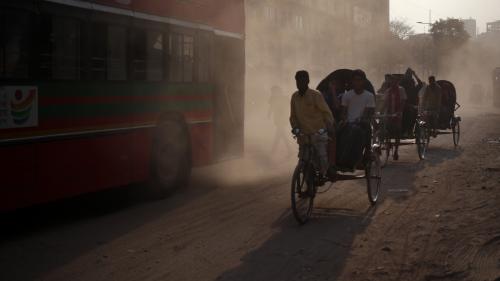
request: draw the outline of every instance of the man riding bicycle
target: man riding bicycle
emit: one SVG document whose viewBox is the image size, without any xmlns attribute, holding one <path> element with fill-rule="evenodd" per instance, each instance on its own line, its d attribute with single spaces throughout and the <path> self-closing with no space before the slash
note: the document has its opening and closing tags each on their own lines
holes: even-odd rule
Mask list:
<svg viewBox="0 0 500 281">
<path fill-rule="evenodd" d="M 333 131 L 334 120 L 331 112 L 322 95 L 318 92 L 309 88 L 309 75 L 307 71 L 301 70 L 296 73 L 295 78 L 298 91 L 293 94 L 291 101 L 290 123 L 294 134 L 298 135 L 299 151 L 299 158 L 303 155 L 302 147 L 308 140 L 299 135 L 312 135 L 311 140 L 318 154 L 320 163 L 319 162 L 321 177 L 326 178 L 329 166 L 328 161 L 327 147 L 329 138 L 327 133 Z"/>
<path fill-rule="evenodd" d="M 396 141 L 395 146 L 393 157 L 394 160 L 399 160 L 398 149 L 402 132 L 402 122 L 403 112 L 405 108 L 405 105 L 407 98 L 406 92 L 404 88 L 400 86 L 397 78 L 392 74 L 389 78 L 389 86 L 386 90 L 384 94 L 384 113 L 390 115 L 395 115 L 390 117 L 386 120 L 389 133 L 394 137 Z"/>
</svg>

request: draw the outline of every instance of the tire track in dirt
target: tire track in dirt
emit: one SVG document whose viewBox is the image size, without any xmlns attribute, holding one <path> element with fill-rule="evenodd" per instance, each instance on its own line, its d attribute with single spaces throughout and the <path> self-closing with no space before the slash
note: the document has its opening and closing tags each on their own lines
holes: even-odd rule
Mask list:
<svg viewBox="0 0 500 281">
<path fill-rule="evenodd" d="M 492 280 L 500 278 L 500 235 L 498 235 L 489 240 L 481 245 L 478 249 L 473 256 L 471 263 L 474 269 L 473 274 L 474 279 L 479 280 Z"/>
<path fill-rule="evenodd" d="M 380 211 L 374 219 L 373 224 L 379 224 L 381 215 L 391 211 L 399 213 L 394 217 L 384 217 L 383 227 L 385 232 L 380 236 L 376 233 L 371 233 L 376 237 L 381 237 L 374 243 L 375 245 L 367 255 L 370 258 L 366 259 L 362 267 L 366 269 L 375 269 L 380 268 L 382 272 L 387 269 L 387 261 L 381 261 L 380 253 L 382 248 L 392 252 L 384 257 L 390 260 L 393 265 L 399 265 L 397 277 L 391 277 L 374 273 L 376 279 L 383 277 L 383 280 L 417 280 L 414 275 L 421 276 L 425 275 L 425 271 L 419 270 L 415 272 L 411 269 L 419 265 L 406 264 L 408 261 L 425 259 L 429 256 L 431 256 L 443 249 L 430 248 L 431 241 L 436 239 L 436 231 L 440 223 L 432 214 L 426 215 L 428 209 L 433 209 L 438 215 L 442 213 L 443 207 L 436 209 L 435 206 L 439 206 L 444 201 L 451 190 L 451 186 L 446 177 L 440 184 L 446 188 L 435 189 L 430 196 L 424 195 L 428 192 L 417 185 L 415 188 L 415 193 L 412 199 L 401 207 L 400 203 L 393 201 L 388 204 L 384 202 L 382 211 Z M 451 139 L 446 138 L 438 139 L 431 143 L 432 146 L 429 154 L 434 150 L 439 153 L 446 153 L 448 146 L 453 145 Z M 418 234 L 420 225 L 425 225 L 430 218 L 432 223 L 426 226 L 425 231 L 431 235 L 419 237 Z M 412 244 L 418 244 L 423 250 L 414 255 L 411 248 Z M 426 165 L 423 169 L 428 170 L 439 164 L 439 159 L 436 164 Z M 464 127 L 464 131 L 473 126 L 475 122 L 470 122 Z M 393 248 L 398 247 L 398 253 L 394 253 L 387 245 Z M 400 246 L 395 245 L 395 241 L 399 241 Z M 431 158 L 439 158 L 438 154 Z M 439 175 L 431 175 L 436 178 Z M 428 183 L 428 187 L 433 185 Z M 422 241 L 416 241 L 417 238 Z M 398 255 L 401 250 L 402 253 Z"/>
</svg>

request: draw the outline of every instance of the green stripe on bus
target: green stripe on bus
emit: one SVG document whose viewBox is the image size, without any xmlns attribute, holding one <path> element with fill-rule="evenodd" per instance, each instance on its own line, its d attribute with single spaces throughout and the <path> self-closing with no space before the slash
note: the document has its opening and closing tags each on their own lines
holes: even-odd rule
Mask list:
<svg viewBox="0 0 500 281">
<path fill-rule="evenodd" d="M 39 88 L 40 95 L 48 97 L 86 96 L 138 96 L 161 95 L 199 95 L 201 96 L 213 93 L 215 87 L 211 84 L 205 83 L 175 83 L 133 82 L 69 82 L 45 83 L 35 83 Z"/>
<path fill-rule="evenodd" d="M 133 114 L 153 112 L 176 111 L 187 111 L 208 110 L 212 109 L 212 101 L 176 101 L 174 102 L 166 102 L 134 103 L 120 104 L 116 103 L 110 104 L 94 104 L 72 105 L 51 105 L 38 108 L 40 112 L 40 117 L 44 118 L 51 117 L 100 117 Z"/>
</svg>

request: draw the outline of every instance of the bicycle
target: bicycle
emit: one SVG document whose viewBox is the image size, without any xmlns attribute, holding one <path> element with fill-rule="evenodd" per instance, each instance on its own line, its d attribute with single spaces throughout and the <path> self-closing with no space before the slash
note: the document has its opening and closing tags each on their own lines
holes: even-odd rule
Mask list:
<svg viewBox="0 0 500 281">
<path fill-rule="evenodd" d="M 420 114 L 416 118 L 414 127 L 412 131 L 413 133 L 409 135 L 401 135 L 398 146 L 404 146 L 416 144 L 417 148 L 417 153 L 420 160 L 424 160 L 429 142 L 430 132 L 424 115 Z M 395 136 L 391 135 L 388 126 L 387 119 L 392 118 L 397 116 L 397 114 L 379 114 L 374 116 L 377 129 L 374 134 L 376 142 L 378 143 L 381 148 L 380 151 L 384 153 L 384 158 L 382 162 L 382 167 L 385 167 L 388 163 L 390 157 L 396 145 Z"/>
<path fill-rule="evenodd" d="M 314 207 L 314 201 L 318 187 L 326 183 L 320 172 L 319 160 L 319 156 L 317 151 L 313 144 L 313 138 L 315 134 L 299 134 L 294 136 L 295 138 L 299 137 L 303 137 L 308 141 L 302 145 L 299 156 L 299 160 L 292 177 L 291 192 L 291 206 L 295 218 L 300 224 L 304 224 L 311 218 Z M 327 180 L 333 184 L 338 181 L 355 180 L 366 179 L 366 184 L 369 202 L 373 205 L 377 202 L 379 195 L 381 183 L 381 176 L 380 153 L 378 144 L 371 144 L 369 148 L 364 150 L 362 164 L 365 175 L 352 175 L 342 174 L 345 172 L 353 172 L 353 168 L 337 167 L 338 172 L 334 177 Z"/>
</svg>

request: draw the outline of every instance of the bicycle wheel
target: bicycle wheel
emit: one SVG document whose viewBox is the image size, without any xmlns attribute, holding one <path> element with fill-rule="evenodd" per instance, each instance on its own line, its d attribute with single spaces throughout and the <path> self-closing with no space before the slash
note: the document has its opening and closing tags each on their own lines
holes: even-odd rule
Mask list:
<svg viewBox="0 0 500 281">
<path fill-rule="evenodd" d="M 292 179 L 291 190 L 291 204 L 294 216 L 299 223 L 302 224 L 306 223 L 309 219 L 312 213 L 315 194 L 314 179 L 311 169 L 305 165 L 299 164 L 295 169 Z"/>
<path fill-rule="evenodd" d="M 365 168 L 365 175 L 367 182 L 367 191 L 369 200 L 372 205 L 376 203 L 378 199 L 380 190 L 381 182 L 381 167 L 380 158 L 379 154 L 375 153 L 371 153 L 370 159 L 368 163 L 366 163 Z"/>
<path fill-rule="evenodd" d="M 453 141 L 456 148 L 459 144 L 460 136 L 460 121 L 454 118 L 452 127 L 453 137 Z"/>
<path fill-rule="evenodd" d="M 420 160 L 424 160 L 425 159 L 425 155 L 427 150 L 430 138 L 429 130 L 428 130 L 426 126 L 417 122 L 417 123 L 415 131 L 415 138 L 416 140 L 417 150 Z"/>
</svg>

